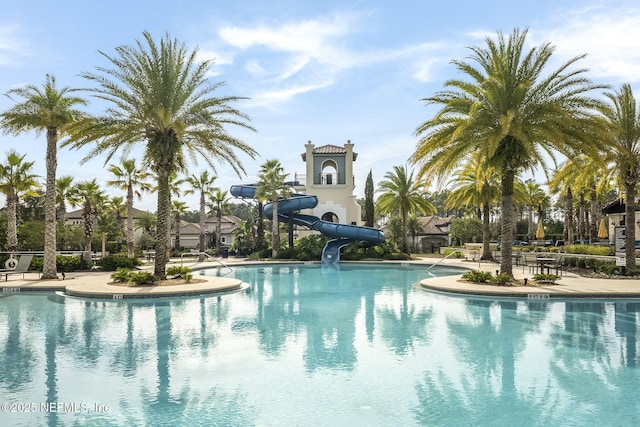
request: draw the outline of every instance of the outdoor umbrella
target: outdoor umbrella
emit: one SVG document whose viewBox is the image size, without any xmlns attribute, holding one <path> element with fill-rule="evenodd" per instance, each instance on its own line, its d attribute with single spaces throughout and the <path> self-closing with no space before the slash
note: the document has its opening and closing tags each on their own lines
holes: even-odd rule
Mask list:
<svg viewBox="0 0 640 427">
<path fill-rule="evenodd" d="M 606 228 L 604 219 L 601 219 L 599 226 L 598 233 L 598 238 L 603 239 L 608 237 L 608 233 L 607 228 Z"/>
<path fill-rule="evenodd" d="M 545 235 L 544 229 L 543 226 L 542 221 L 539 221 L 537 230 L 535 235 L 536 239 L 544 239 Z"/>
</svg>

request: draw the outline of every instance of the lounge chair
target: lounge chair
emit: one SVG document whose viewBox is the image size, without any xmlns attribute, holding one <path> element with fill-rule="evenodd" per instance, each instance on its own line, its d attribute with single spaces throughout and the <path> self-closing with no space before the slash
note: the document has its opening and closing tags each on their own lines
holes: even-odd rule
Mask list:
<svg viewBox="0 0 640 427">
<path fill-rule="evenodd" d="M 9 276 L 10 275 L 22 274 L 23 278 L 26 271 L 27 273 L 34 255 L 26 254 L 24 255 L 20 255 L 15 269 L 4 270 L 0 270 L 0 279 L 4 275 L 6 282 Z"/>
</svg>

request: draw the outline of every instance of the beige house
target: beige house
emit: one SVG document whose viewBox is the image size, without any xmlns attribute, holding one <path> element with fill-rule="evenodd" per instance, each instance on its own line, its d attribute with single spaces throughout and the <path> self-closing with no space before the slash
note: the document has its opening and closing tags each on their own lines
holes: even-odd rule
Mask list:
<svg viewBox="0 0 640 427">
<path fill-rule="evenodd" d="M 181 221 L 180 232 L 180 247 L 187 249 L 198 249 L 200 232 L 200 224 Z M 223 215 L 221 218 L 221 241 L 223 247 L 230 247 L 234 241 L 234 230 L 243 220 L 233 215 Z M 217 223 L 217 218 L 213 216 L 205 219 L 205 244 L 207 249 L 215 247 L 215 235 Z M 175 246 L 175 229 L 171 230 L 171 247 Z"/>
</svg>

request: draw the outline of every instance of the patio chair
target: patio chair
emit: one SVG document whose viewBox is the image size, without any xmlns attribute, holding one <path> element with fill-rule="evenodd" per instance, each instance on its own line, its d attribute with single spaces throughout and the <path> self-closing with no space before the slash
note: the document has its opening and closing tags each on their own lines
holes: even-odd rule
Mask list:
<svg viewBox="0 0 640 427">
<path fill-rule="evenodd" d="M 523 267 L 523 273 L 525 272 L 525 268 L 528 267 L 529 269 L 529 273 L 536 273 L 538 265 L 537 260 L 537 256 L 535 252 L 523 252 L 522 254 L 522 258 L 521 262 Z"/>
<path fill-rule="evenodd" d="M 26 254 L 20 256 L 16 265 L 15 269 L 6 269 L 0 270 L 0 277 L 4 276 L 7 282 L 9 275 L 13 275 L 22 274 L 23 278 L 25 273 L 28 272 L 31 263 L 34 255 Z"/>
</svg>

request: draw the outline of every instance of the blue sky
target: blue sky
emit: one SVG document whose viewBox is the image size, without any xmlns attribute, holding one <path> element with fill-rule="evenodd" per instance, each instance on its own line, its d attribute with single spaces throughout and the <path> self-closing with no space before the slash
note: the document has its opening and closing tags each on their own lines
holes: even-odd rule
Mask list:
<svg viewBox="0 0 640 427">
<path fill-rule="evenodd" d="M 351 139 L 359 156 L 354 166 L 358 197 L 362 196 L 367 173 L 372 170 L 376 185 L 396 165 L 404 165 L 416 146 L 415 128 L 436 112 L 419 101 L 443 88 L 443 82 L 457 75 L 449 61 L 466 57 L 470 45 L 483 45 L 484 37 L 528 26 L 531 47 L 549 41 L 556 47 L 555 65 L 581 54 L 589 54 L 581 63 L 594 81 L 618 86 L 625 81 L 637 91 L 640 77 L 640 7 L 633 1 L 540 0 L 535 2 L 450 0 L 446 2 L 397 0 L 339 1 L 272 0 L 268 1 L 213 1 L 115 0 L 108 2 L 28 0 L 5 2 L 0 6 L 0 93 L 24 84 L 42 85 L 46 73 L 54 74 L 60 86 L 87 87 L 78 74 L 106 64 L 97 50 L 112 54 L 117 46 L 134 44 L 145 29 L 158 38 L 166 32 L 193 48 L 198 47 L 202 58 L 216 60 L 211 80 L 227 82 L 219 93 L 251 98 L 236 105 L 250 116 L 257 133 L 229 127 L 229 132 L 250 144 L 261 155 L 255 160 L 241 155 L 248 176 L 240 178 L 225 164 L 217 164 L 217 185 L 226 190 L 231 184 L 255 182 L 259 166 L 268 159 L 278 158 L 288 174 L 304 173 L 305 167 L 300 156 L 308 139 L 318 146 L 328 144 L 341 145 Z M 80 165 L 88 150 L 59 149 L 58 176 L 71 175 L 78 181 L 96 178 L 103 184 L 109 177 L 101 157 Z M 36 163 L 36 171 L 44 177 L 45 135 L 28 134 L 18 137 L 0 136 L 1 155 L 12 148 Z M 149 195 L 135 205 L 143 209 L 155 210 L 155 196 Z M 12 101 L 0 95 L 0 111 L 11 107 Z M 197 209 L 197 197 L 183 197 L 191 209 Z M 196 175 L 207 166 L 203 161 L 189 168 Z M 100 106 L 93 100 L 87 110 L 99 114 Z M 111 195 L 119 195 L 117 190 L 104 187 Z"/>
</svg>

